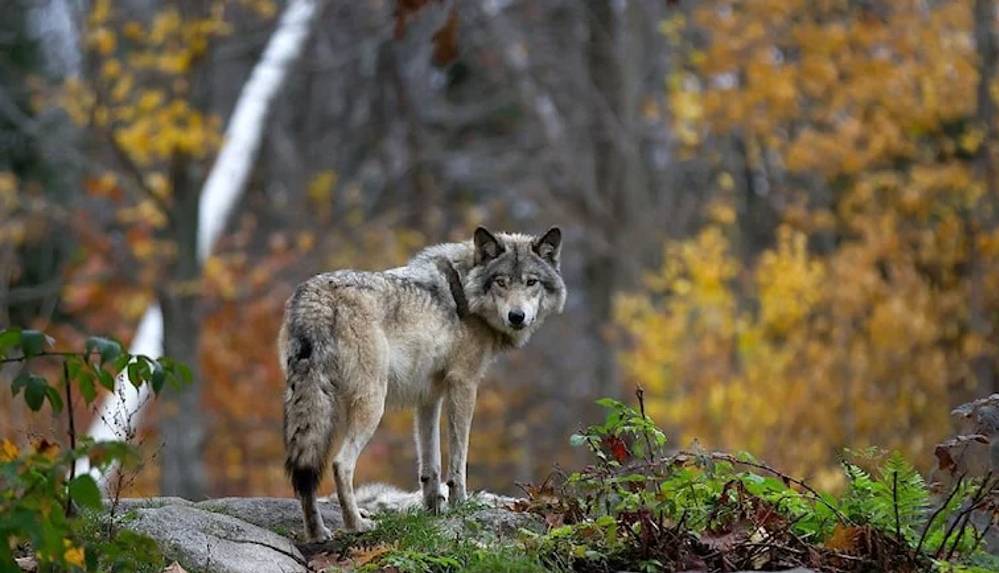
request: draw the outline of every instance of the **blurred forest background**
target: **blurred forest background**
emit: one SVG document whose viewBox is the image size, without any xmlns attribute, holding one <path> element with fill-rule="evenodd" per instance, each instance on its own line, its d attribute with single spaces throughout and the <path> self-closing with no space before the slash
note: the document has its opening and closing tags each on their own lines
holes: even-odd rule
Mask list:
<svg viewBox="0 0 999 573">
<path fill-rule="evenodd" d="M 928 469 L 934 443 L 950 432 L 949 407 L 998 388 L 999 214 L 996 10 L 992 0 L 461 0 L 366 0 L 320 3 L 304 50 L 276 95 L 249 181 L 212 254 L 199 266 L 195 249 L 199 196 L 238 98 L 286 5 L 274 0 L 7 0 L 0 4 L 0 324 L 44 329 L 60 347 L 78 348 L 86 334 L 105 334 L 129 342 L 149 304 L 163 308 L 165 352 L 192 365 L 197 382 L 187 395 L 156 401 L 139 430 L 151 460 L 131 485 L 131 492 L 188 495 L 291 495 L 282 467 L 280 374 L 274 345 L 283 303 L 297 283 L 318 272 L 344 267 L 375 269 L 398 265 L 427 243 L 466 239 L 474 227 L 537 232 L 557 223 L 565 230 L 564 274 L 571 293 L 564 315 L 549 322 L 526 349 L 500 360 L 480 392 L 470 454 L 470 487 L 514 492 L 513 481 L 540 481 L 556 464 L 578 464 L 567 436 L 599 415 L 592 400 L 646 389 L 651 414 L 679 446 L 746 449 L 824 487 L 834 486 L 842 448 L 898 447 Z M 388 416 L 359 462 L 358 482 L 380 480 L 414 488 L 416 474 L 409 413 Z M 52 423 L 47 415 L 33 415 L 4 392 L 0 396 L 0 435 L 26 440 Z"/>
</svg>

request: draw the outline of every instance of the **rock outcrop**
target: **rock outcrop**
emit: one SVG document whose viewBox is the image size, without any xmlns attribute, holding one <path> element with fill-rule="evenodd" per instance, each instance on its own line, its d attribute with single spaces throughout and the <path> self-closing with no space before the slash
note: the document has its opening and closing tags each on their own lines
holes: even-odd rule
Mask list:
<svg viewBox="0 0 999 573">
<path fill-rule="evenodd" d="M 310 548 L 304 544 L 301 509 L 298 500 L 291 498 L 222 498 L 196 502 L 174 497 L 121 499 L 115 507 L 115 513 L 122 526 L 149 536 L 157 542 L 168 561 L 175 561 L 186 570 L 216 573 L 305 573 L 309 561 L 300 548 Z M 543 523 L 535 516 L 511 511 L 505 508 L 514 499 L 490 494 L 478 494 L 475 499 L 486 507 L 455 517 L 442 518 L 440 527 L 450 535 L 465 535 L 485 543 L 514 536 L 522 528 L 543 532 Z M 406 492 L 386 485 L 374 484 L 358 489 L 359 506 L 368 512 L 403 511 L 420 505 L 420 493 Z M 339 530 L 344 524 L 336 500 L 322 499 L 319 508 L 328 527 Z"/>
</svg>

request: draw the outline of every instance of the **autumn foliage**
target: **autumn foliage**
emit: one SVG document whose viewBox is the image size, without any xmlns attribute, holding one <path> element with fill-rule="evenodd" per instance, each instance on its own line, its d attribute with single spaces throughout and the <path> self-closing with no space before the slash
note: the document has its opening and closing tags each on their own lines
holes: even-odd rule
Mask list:
<svg viewBox="0 0 999 573">
<path fill-rule="evenodd" d="M 686 63 L 668 79 L 676 132 L 686 152 L 712 158 L 712 201 L 696 236 L 666 242 L 663 267 L 648 274 L 645 293 L 620 298 L 617 315 L 634 343 L 620 358 L 630 380 L 651 390 L 650 410 L 685 436 L 716 446 L 763 451 L 786 466 L 835 480 L 832 470 L 843 446 L 884 445 L 927 459 L 928 446 L 947 433 L 947 406 L 957 396 L 993 391 L 997 351 L 994 338 L 999 246 L 991 198 L 976 161 L 988 129 L 976 121 L 977 56 L 970 2 L 923 3 L 914 1 L 875 3 L 771 1 L 746 2 L 701 2 L 688 14 L 678 13 L 662 25 Z M 743 223 L 756 212 L 754 204 L 765 204 L 776 225 L 772 240 L 754 253 Z M 737 163 L 711 150 L 726 145 L 739 150 Z"/>
</svg>

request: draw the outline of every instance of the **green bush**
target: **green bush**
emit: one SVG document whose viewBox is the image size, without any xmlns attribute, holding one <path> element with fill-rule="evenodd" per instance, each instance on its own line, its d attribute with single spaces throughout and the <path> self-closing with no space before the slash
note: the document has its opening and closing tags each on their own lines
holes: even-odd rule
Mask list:
<svg viewBox="0 0 999 573">
<path fill-rule="evenodd" d="M 50 351 L 51 339 L 35 330 L 6 329 L 0 332 L 0 361 L 20 365 L 20 370 L 10 383 L 13 396 L 21 395 L 30 409 L 37 411 L 48 403 L 53 416 L 66 415 L 68 429 L 67 447 L 62 448 L 52 441 L 44 440 L 22 450 L 9 440 L 0 441 L 0 573 L 21 571 L 14 559 L 19 554 L 36 558 L 40 571 L 154 571 L 162 569 L 162 559 L 153 541 L 146 537 L 116 528 L 104 511 L 101 491 L 91 474 L 75 475 L 76 460 L 88 459 L 91 467 L 101 471 L 116 467 L 132 468 L 139 460 L 134 446 L 122 441 L 97 442 L 76 437 L 73 414 L 74 396 L 80 396 L 88 406 L 96 399 L 101 388 L 113 392 L 123 373 L 136 388 L 146 383 L 157 395 L 166 384 L 179 387 L 189 381 L 190 374 L 186 367 L 167 359 L 156 359 L 128 354 L 117 341 L 96 337 L 88 339 L 82 352 Z M 61 364 L 61 377 L 53 382 L 37 372 L 33 367 L 41 360 L 54 360 Z"/>
</svg>

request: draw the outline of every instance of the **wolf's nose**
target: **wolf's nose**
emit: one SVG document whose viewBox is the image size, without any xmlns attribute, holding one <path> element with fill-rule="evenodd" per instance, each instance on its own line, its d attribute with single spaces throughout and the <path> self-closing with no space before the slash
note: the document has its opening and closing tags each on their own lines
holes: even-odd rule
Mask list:
<svg viewBox="0 0 999 573">
<path fill-rule="evenodd" d="M 525 316 L 525 312 L 518 310 L 513 310 L 508 313 L 508 319 L 511 325 L 518 326 L 524 323 Z"/>
</svg>

